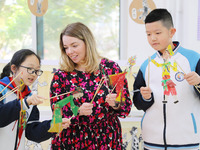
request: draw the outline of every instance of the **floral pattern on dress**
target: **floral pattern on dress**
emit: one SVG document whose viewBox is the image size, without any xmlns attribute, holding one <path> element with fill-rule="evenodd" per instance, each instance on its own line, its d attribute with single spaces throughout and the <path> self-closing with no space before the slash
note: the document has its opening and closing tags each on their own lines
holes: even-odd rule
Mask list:
<svg viewBox="0 0 200 150">
<path fill-rule="evenodd" d="M 93 150 L 104 150 L 109 149 L 122 150 L 122 134 L 120 122 L 118 117 L 125 118 L 130 112 L 132 104 L 129 95 L 127 81 L 125 78 L 124 82 L 125 84 L 123 90 L 126 99 L 124 105 L 117 110 L 115 110 L 105 101 L 106 97 L 109 93 L 106 84 L 104 83 L 101 88 L 98 92 L 93 102 L 93 114 L 86 116 L 81 116 L 77 115 L 71 119 L 71 124 L 69 128 L 63 130 L 59 135 L 55 135 L 52 140 L 52 149 L 59 150 L 65 149 L 74 150 L 82 149 Z M 50 97 L 75 90 L 75 87 L 81 87 L 83 91 L 83 96 L 80 98 L 74 100 L 74 104 L 79 107 L 85 102 L 91 102 L 92 99 L 103 76 L 101 69 L 94 73 L 89 73 L 81 71 L 74 70 L 73 72 L 65 72 L 61 70 L 57 70 L 55 73 L 51 83 L 50 92 Z M 103 68 L 106 74 L 107 75 L 116 74 L 122 72 L 122 71 L 116 62 L 103 58 L 101 61 L 99 68 Z M 63 117 L 70 118 L 73 114 L 69 103 L 62 108 L 63 113 Z M 55 103 L 70 95 L 63 95 L 56 98 L 51 99 L 51 106 L 53 111 Z"/>
</svg>

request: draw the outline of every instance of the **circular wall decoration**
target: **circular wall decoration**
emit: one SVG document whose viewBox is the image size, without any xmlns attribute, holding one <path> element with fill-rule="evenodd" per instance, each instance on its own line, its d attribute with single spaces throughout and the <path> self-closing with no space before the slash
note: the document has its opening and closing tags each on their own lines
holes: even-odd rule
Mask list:
<svg viewBox="0 0 200 150">
<path fill-rule="evenodd" d="M 28 6 L 33 15 L 38 16 L 38 17 L 43 16 L 46 12 L 48 8 L 48 0 L 28 0 Z"/>
<path fill-rule="evenodd" d="M 144 24 L 144 21 L 149 12 L 156 8 L 155 3 L 154 4 L 153 0 L 133 0 L 130 5 L 129 8 L 129 14 L 132 20 L 136 22 L 136 23 L 143 24 Z"/>
</svg>

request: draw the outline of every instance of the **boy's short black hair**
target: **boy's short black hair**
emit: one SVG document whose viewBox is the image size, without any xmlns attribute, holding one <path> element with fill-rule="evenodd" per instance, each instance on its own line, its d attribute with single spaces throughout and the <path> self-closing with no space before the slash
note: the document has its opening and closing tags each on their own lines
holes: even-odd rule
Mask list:
<svg viewBox="0 0 200 150">
<path fill-rule="evenodd" d="M 166 28 L 171 29 L 169 28 L 174 27 L 172 18 L 171 14 L 166 10 L 168 9 L 155 9 L 153 10 L 146 16 L 145 20 L 145 24 L 148 23 L 156 22 L 157 21 L 161 21 Z"/>
</svg>

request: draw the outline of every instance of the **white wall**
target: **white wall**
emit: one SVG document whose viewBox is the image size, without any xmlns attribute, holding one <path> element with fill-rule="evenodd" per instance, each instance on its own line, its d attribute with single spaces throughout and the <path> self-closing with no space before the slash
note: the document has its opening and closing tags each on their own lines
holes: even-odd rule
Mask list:
<svg viewBox="0 0 200 150">
<path fill-rule="evenodd" d="M 197 40 L 197 31 L 198 25 L 197 27 L 198 15 L 198 1 L 200 1 L 200 0 L 189 0 L 191 1 L 185 0 L 153 0 L 156 6 L 156 8 L 166 8 L 172 15 L 174 23 L 174 25 L 177 30 L 176 35 L 175 33 L 174 40 L 180 41 L 182 46 L 186 48 L 195 50 L 200 53 L 200 41 Z M 121 38 L 121 39 L 123 43 L 120 48 L 121 48 L 121 53 L 124 53 L 123 54 L 120 59 L 127 59 L 131 56 L 136 55 L 137 57 L 137 65 L 140 65 L 144 60 L 150 56 L 155 52 L 149 45 L 146 37 L 145 28 L 144 24 L 139 24 L 133 21 L 129 15 L 129 8 L 130 4 L 135 0 L 121 0 L 121 3 L 123 3 L 123 9 L 121 10 L 126 11 L 121 14 L 122 19 L 120 20 L 123 21 L 123 26 L 121 26 L 121 36 L 127 38 Z M 127 45 L 123 47 L 123 44 L 128 44 Z"/>
</svg>

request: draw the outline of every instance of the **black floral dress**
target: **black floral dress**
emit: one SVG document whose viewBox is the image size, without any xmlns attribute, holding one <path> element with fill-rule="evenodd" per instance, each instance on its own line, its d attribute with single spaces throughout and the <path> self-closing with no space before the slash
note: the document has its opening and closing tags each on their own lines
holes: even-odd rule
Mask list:
<svg viewBox="0 0 200 150">
<path fill-rule="evenodd" d="M 108 149 L 122 149 L 122 134 L 120 122 L 118 117 L 125 118 L 129 114 L 131 109 L 132 103 L 130 99 L 128 89 L 127 81 L 125 78 L 124 83 L 123 93 L 125 96 L 125 103 L 118 110 L 114 110 L 105 100 L 108 93 L 108 85 L 104 83 L 101 87 L 96 96 L 93 102 L 93 113 L 88 116 L 81 116 L 77 115 L 71 119 L 71 124 L 69 128 L 63 130 L 59 135 L 55 135 L 52 141 L 52 149 L 67 149 L 71 150 L 76 149 L 88 149 L 86 150 L 95 149 L 103 150 Z M 76 87 L 81 87 L 83 91 L 83 96 L 80 98 L 74 100 L 74 104 L 79 107 L 85 102 L 91 102 L 92 99 L 102 78 L 105 74 L 107 75 L 116 74 L 122 72 L 118 64 L 110 60 L 102 59 L 100 64 L 100 68 L 103 68 L 94 73 L 88 73 L 81 71 L 66 72 L 59 70 L 55 73 L 51 83 L 50 92 L 50 96 L 53 97 L 53 96 L 72 91 L 74 91 Z M 63 117 L 69 118 L 73 115 L 72 111 L 70 107 L 70 102 L 62 108 L 63 113 Z M 51 99 L 51 103 L 52 111 L 55 103 L 70 95 L 63 95 L 56 98 Z M 104 73 L 101 71 L 104 70 Z"/>
</svg>

